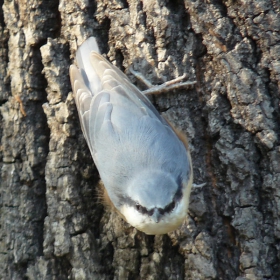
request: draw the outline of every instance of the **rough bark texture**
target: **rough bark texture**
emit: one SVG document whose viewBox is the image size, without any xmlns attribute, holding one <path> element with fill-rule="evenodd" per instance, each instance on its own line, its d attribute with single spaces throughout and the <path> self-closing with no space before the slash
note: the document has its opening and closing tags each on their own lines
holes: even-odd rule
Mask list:
<svg viewBox="0 0 280 280">
<path fill-rule="evenodd" d="M 280 145 L 279 141 L 280 121 L 279 97 L 280 79 L 280 23 L 279 0 L 112 0 L 87 1 L 2 0 L 0 16 L 1 43 L 0 62 L 0 169 L 0 279 L 245 279 L 280 279 Z M 185 73 L 197 83 L 194 89 L 173 92 L 152 98 L 157 108 L 173 123 L 188 135 L 194 165 L 195 183 L 207 182 L 206 186 L 192 190 L 189 215 L 181 228 L 164 236 L 148 236 L 136 230 L 99 204 L 97 199 L 98 175 L 81 132 L 68 76 L 68 69 L 73 60 L 78 46 L 91 35 L 96 36 L 102 50 L 110 61 L 126 72 L 131 67 L 141 72 L 155 85 Z"/>
</svg>

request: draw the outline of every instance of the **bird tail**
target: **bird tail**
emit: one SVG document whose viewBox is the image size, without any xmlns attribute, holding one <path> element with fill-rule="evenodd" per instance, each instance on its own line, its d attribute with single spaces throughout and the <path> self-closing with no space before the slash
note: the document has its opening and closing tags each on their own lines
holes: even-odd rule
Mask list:
<svg viewBox="0 0 280 280">
<path fill-rule="evenodd" d="M 100 89 L 100 80 L 96 72 L 92 66 L 90 57 L 91 51 L 96 52 L 100 54 L 100 51 L 96 40 L 95 37 L 90 37 L 80 46 L 77 52 L 76 57 L 77 62 L 78 66 L 79 67 L 83 78 L 86 85 L 91 91 L 93 94 L 99 91 Z"/>
</svg>

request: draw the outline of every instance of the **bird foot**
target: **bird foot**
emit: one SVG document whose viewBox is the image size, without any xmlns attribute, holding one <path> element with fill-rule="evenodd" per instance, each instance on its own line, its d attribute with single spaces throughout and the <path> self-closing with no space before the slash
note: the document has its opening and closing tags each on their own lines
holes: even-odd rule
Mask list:
<svg viewBox="0 0 280 280">
<path fill-rule="evenodd" d="M 187 77 L 187 75 L 185 74 L 162 84 L 160 85 L 153 85 L 140 73 L 135 71 L 131 68 L 128 70 L 138 79 L 144 84 L 145 84 L 148 89 L 141 92 L 146 95 L 155 94 L 160 94 L 174 90 L 184 88 L 189 88 L 193 87 L 196 83 L 196 81 L 188 81 L 184 82 L 184 81 Z"/>
</svg>

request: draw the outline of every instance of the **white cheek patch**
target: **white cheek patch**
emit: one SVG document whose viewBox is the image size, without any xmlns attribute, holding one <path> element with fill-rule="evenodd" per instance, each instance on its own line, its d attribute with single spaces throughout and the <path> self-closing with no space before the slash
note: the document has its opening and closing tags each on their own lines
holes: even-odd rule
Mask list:
<svg viewBox="0 0 280 280">
<path fill-rule="evenodd" d="M 122 214 L 123 214 L 127 221 L 129 223 L 133 226 L 137 228 L 144 223 L 147 219 L 147 217 L 138 212 L 135 208 L 130 206 L 125 205 L 123 206 L 122 206 L 120 210 Z"/>
</svg>

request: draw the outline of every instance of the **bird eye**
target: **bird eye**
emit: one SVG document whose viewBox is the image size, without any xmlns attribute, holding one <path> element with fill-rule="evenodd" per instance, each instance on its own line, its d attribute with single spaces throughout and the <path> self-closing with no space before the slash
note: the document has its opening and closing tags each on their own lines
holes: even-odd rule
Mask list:
<svg viewBox="0 0 280 280">
<path fill-rule="evenodd" d="M 176 204 L 175 201 L 172 201 L 171 206 L 170 204 L 171 208 L 171 211 L 173 211 L 175 207 Z"/>
<path fill-rule="evenodd" d="M 143 214 L 147 214 L 148 213 L 147 209 L 138 203 L 134 205 L 136 206 L 135 207 L 137 211 Z"/>
</svg>

